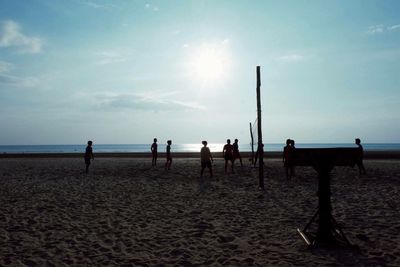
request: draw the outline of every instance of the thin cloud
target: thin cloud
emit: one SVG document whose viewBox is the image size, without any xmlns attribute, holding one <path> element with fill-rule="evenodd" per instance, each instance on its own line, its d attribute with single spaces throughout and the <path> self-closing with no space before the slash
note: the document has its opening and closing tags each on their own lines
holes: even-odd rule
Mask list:
<svg viewBox="0 0 400 267">
<path fill-rule="evenodd" d="M 380 25 L 373 25 L 368 27 L 367 33 L 371 34 L 371 35 L 383 33 L 385 29 L 383 24 L 378 24 Z"/>
<path fill-rule="evenodd" d="M 146 4 L 145 5 L 145 9 L 151 10 L 155 12 L 159 11 L 159 8 L 156 6 L 152 5 L 148 3 Z"/>
<path fill-rule="evenodd" d="M 10 62 L 0 61 L 0 74 L 8 72 L 13 68 L 13 64 L 9 63 Z"/>
<path fill-rule="evenodd" d="M 154 96 L 150 94 L 113 94 L 109 93 L 105 94 L 98 94 L 96 97 L 97 101 L 97 107 L 101 109 L 131 109 L 135 110 L 156 111 L 163 111 L 186 110 L 205 110 L 205 107 L 195 102 L 176 100 L 171 97 L 176 92 L 172 92 L 160 95 L 154 92 Z"/>
<path fill-rule="evenodd" d="M 287 62 L 298 62 L 304 60 L 304 56 L 297 54 L 288 54 L 286 55 L 281 56 L 277 59 L 280 61 Z"/>
<path fill-rule="evenodd" d="M 395 31 L 400 30 L 400 24 L 393 25 L 385 27 L 385 25 L 381 24 L 377 25 L 373 25 L 368 27 L 367 33 L 373 35 L 377 34 L 381 34 L 387 32 Z"/>
<path fill-rule="evenodd" d="M 98 2 L 90 1 L 81 1 L 78 3 L 82 3 L 80 4 L 96 9 L 107 9 L 114 8 L 117 6 L 110 4 L 99 4 Z"/>
<path fill-rule="evenodd" d="M 400 30 L 400 24 L 395 25 L 389 26 L 388 25 L 387 30 L 392 31 L 396 30 Z"/>
<path fill-rule="evenodd" d="M 9 72 L 14 68 L 14 65 L 8 62 L 2 61 L 0 61 L 0 84 L 7 85 L 7 86 L 26 87 L 33 87 L 37 85 L 38 84 L 38 80 L 37 78 L 29 77 L 20 77 L 13 75 Z"/>
<path fill-rule="evenodd" d="M 102 51 L 95 53 L 95 56 L 98 57 L 96 64 L 100 65 L 104 65 L 116 63 L 124 62 L 128 60 L 130 56 L 130 54 L 128 53 L 122 53 L 117 51 L 111 50 L 107 50 L 109 51 Z"/>
<path fill-rule="evenodd" d="M 44 43 L 43 40 L 37 37 L 30 37 L 24 34 L 20 26 L 15 22 L 11 20 L 6 20 L 1 23 L 0 34 L 0 47 L 5 47 L 5 48 L 9 47 L 16 48 L 18 52 L 23 53 L 29 53 L 33 54 L 41 52 Z"/>
<path fill-rule="evenodd" d="M 20 87 L 33 87 L 37 86 L 39 81 L 38 80 L 37 78 L 29 77 L 21 77 L 10 75 L 6 73 L 0 73 L 0 84 L 3 84 L 11 86 Z"/>
</svg>

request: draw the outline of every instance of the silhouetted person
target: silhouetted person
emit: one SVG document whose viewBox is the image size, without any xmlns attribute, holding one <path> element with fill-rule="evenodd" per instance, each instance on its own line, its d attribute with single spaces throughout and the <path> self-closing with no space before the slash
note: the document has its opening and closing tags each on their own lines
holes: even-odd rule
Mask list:
<svg viewBox="0 0 400 267">
<path fill-rule="evenodd" d="M 240 161 L 241 166 L 243 166 L 242 161 L 241 155 L 240 155 L 238 143 L 238 139 L 235 139 L 235 140 L 232 146 L 233 146 L 233 162 L 237 159 L 241 160 Z"/>
<path fill-rule="evenodd" d="M 231 165 L 232 171 L 233 173 L 233 167 L 234 169 L 233 162 L 233 145 L 232 147 L 230 139 L 227 139 L 227 144 L 224 145 L 223 150 L 223 157 L 225 160 L 225 174 L 227 171 L 228 161 L 231 161 Z"/>
<path fill-rule="evenodd" d="M 90 164 L 91 164 L 91 159 L 94 159 L 92 145 L 93 142 L 92 141 L 88 141 L 87 146 L 85 152 L 84 158 L 86 167 L 86 173 L 88 173 Z"/>
<path fill-rule="evenodd" d="M 293 155 L 295 150 L 295 140 L 290 139 L 290 153 Z M 295 165 L 293 161 L 293 156 L 292 157 L 291 167 L 290 169 L 291 173 L 290 178 L 293 177 L 295 177 Z"/>
<path fill-rule="evenodd" d="M 256 166 L 258 158 L 260 157 L 260 155 L 264 153 L 264 144 L 261 144 L 261 147 L 260 144 L 257 148 L 257 152 L 256 150 L 255 156 L 254 167 Z"/>
<path fill-rule="evenodd" d="M 172 141 L 170 140 L 167 141 L 166 152 L 166 160 L 167 160 L 165 164 L 165 169 L 171 170 L 170 169 L 172 163 L 171 148 Z"/>
<path fill-rule="evenodd" d="M 200 153 L 201 159 L 201 178 L 203 175 L 204 170 L 206 167 L 209 168 L 211 178 L 212 176 L 213 178 L 212 168 L 212 164 L 213 158 L 209 148 L 207 146 L 207 141 L 202 141 L 203 146 L 204 145 L 201 149 Z"/>
<path fill-rule="evenodd" d="M 157 140 L 158 139 L 154 138 L 154 141 L 152 145 L 151 144 L 152 160 L 152 166 L 156 166 L 157 164 L 157 159 L 158 155 L 157 148 L 158 150 Z"/>
<path fill-rule="evenodd" d="M 292 177 L 294 168 L 293 163 L 293 152 L 292 141 L 291 139 L 287 139 L 286 141 L 286 145 L 283 150 L 283 161 L 285 169 L 286 174 L 286 178 L 289 179 Z"/>
<path fill-rule="evenodd" d="M 355 139 L 355 144 L 357 145 L 359 150 L 360 150 L 359 157 L 356 162 L 358 166 L 360 175 L 361 174 L 366 174 L 366 171 L 363 164 L 363 157 L 364 153 L 363 148 L 361 144 L 361 140 L 358 138 Z"/>
</svg>

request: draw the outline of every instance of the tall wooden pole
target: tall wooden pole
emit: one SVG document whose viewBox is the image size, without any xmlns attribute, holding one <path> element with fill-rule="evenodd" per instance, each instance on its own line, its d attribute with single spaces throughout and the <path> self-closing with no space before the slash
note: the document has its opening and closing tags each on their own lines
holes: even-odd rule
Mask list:
<svg viewBox="0 0 400 267">
<path fill-rule="evenodd" d="M 258 147 L 259 167 L 259 187 L 264 190 L 264 173 L 263 152 L 262 131 L 261 109 L 261 104 L 260 89 L 261 85 L 260 70 L 260 66 L 257 66 L 256 70 L 257 76 L 257 89 L 256 87 L 257 93 L 257 111 L 258 131 Z"/>
</svg>

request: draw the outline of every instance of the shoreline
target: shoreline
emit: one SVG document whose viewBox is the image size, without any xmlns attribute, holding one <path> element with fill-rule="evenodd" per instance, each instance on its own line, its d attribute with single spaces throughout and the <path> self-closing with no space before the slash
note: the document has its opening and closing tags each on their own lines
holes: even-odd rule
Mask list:
<svg viewBox="0 0 400 267">
<path fill-rule="evenodd" d="M 84 151 L 79 153 L 4 153 L 0 154 L 0 158 L 76 158 L 83 157 Z M 98 153 L 94 152 L 95 158 L 99 157 L 100 158 L 152 158 L 151 152 L 102 152 Z M 364 159 L 369 159 L 396 160 L 400 159 L 400 150 L 387 150 L 385 151 L 364 151 Z M 173 158 L 199 158 L 200 154 L 199 152 L 173 152 L 172 155 Z M 264 158 L 278 159 L 283 157 L 283 153 L 279 151 L 275 151 L 273 152 L 264 152 Z M 241 152 L 242 159 L 250 158 L 252 153 L 250 152 Z M 222 158 L 222 152 L 212 152 L 213 158 Z M 165 152 L 158 152 L 158 158 L 161 159 L 166 157 Z"/>
</svg>

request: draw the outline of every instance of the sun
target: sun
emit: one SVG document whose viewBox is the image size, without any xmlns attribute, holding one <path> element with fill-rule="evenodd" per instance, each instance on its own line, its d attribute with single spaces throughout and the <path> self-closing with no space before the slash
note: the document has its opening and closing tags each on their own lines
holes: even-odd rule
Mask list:
<svg viewBox="0 0 400 267">
<path fill-rule="evenodd" d="M 229 54 L 227 48 L 224 44 L 219 44 L 215 45 L 209 44 L 203 44 L 191 50 L 189 56 L 189 66 L 191 75 L 195 80 L 200 81 L 204 83 L 213 83 L 222 80 L 226 77 L 226 71 L 229 66 Z"/>
<path fill-rule="evenodd" d="M 198 54 L 193 57 L 192 65 L 194 74 L 198 79 L 206 81 L 214 81 L 221 77 L 223 73 L 223 68 L 224 64 L 222 58 L 215 49 L 205 49 L 198 51 Z"/>
</svg>

